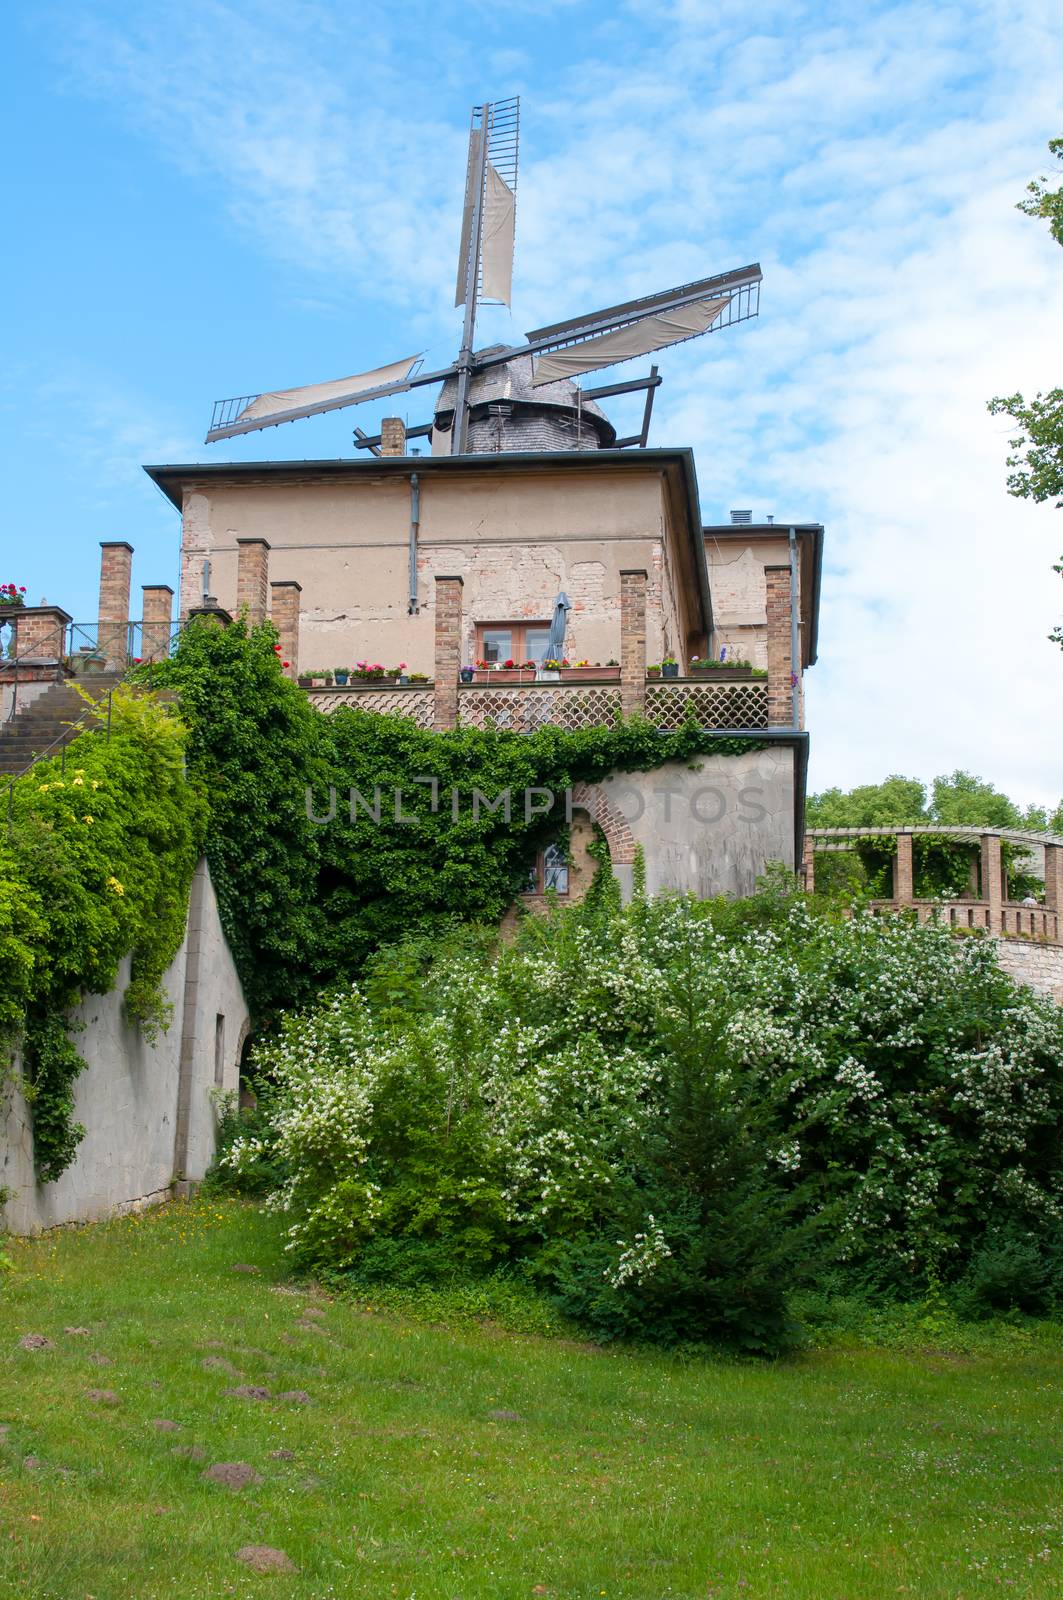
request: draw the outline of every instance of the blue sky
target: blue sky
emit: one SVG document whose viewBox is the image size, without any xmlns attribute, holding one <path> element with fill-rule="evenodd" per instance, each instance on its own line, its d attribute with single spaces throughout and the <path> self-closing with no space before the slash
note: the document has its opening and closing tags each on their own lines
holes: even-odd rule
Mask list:
<svg viewBox="0 0 1063 1600">
<path fill-rule="evenodd" d="M 828 525 L 820 662 L 807 683 L 815 786 L 970 767 L 1026 800 L 1056 800 L 1063 791 L 1059 736 L 1063 657 L 1044 637 L 1063 610 L 1063 588 L 1049 570 L 1063 545 L 1060 513 L 1011 501 L 1003 489 L 1007 428 L 984 411 L 989 395 L 1063 382 L 1063 251 L 1013 206 L 1063 127 L 1063 49 L 1057 4 L 1031 0 L 920 6 L 629 0 L 606 11 L 587 0 L 441 4 L 184 0 L 181 4 L 18 5 L 9 16 L 3 90 L 9 188 L 2 379 L 5 502 L 2 573 L 83 618 L 95 616 L 99 539 L 126 538 L 136 547 L 134 582 L 175 581 L 178 520 L 139 469 L 142 461 L 346 455 L 353 423 L 375 429 L 382 409 L 361 408 L 210 448 L 201 443 L 214 398 L 337 376 L 424 348 L 433 364 L 455 353 L 459 323 L 451 304 L 468 111 L 474 98 L 524 97 L 514 310 L 484 313 L 482 341 L 757 259 L 766 272 L 760 320 L 665 353 L 652 442 L 694 446 L 706 520 L 723 520 L 732 505 Z M 409 421 L 428 416 L 428 391 L 409 397 Z"/>
</svg>

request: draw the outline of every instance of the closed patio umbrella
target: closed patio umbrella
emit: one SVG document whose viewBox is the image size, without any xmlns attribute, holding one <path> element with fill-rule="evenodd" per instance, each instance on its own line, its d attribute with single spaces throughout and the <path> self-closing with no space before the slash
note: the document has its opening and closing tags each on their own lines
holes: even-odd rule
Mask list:
<svg viewBox="0 0 1063 1600">
<path fill-rule="evenodd" d="M 546 654 L 546 659 L 561 660 L 563 656 L 568 613 L 571 608 L 571 603 L 564 592 L 560 592 L 555 601 Z"/>
</svg>

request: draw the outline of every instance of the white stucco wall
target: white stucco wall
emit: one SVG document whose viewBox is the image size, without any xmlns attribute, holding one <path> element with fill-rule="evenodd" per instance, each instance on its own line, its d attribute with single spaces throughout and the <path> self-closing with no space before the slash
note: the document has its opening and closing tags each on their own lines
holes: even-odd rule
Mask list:
<svg viewBox="0 0 1063 1600">
<path fill-rule="evenodd" d="M 635 844 L 643 847 L 648 893 L 655 894 L 665 890 L 689 891 L 703 898 L 715 895 L 745 896 L 751 894 L 769 861 L 794 866 L 794 751 L 787 745 L 731 756 L 707 756 L 685 763 L 671 763 L 649 773 L 616 774 L 599 784 L 612 810 L 622 814 Z M 630 869 L 616 868 L 623 887 L 630 879 Z"/>
<path fill-rule="evenodd" d="M 205 862 L 200 862 L 194 883 L 185 940 L 163 981 L 174 1011 L 170 1027 L 152 1046 L 122 1020 L 121 1005 L 129 967 L 124 962 L 117 988 L 107 995 L 87 995 L 75 1013 L 72 1038 L 88 1066 L 75 1082 L 75 1118 L 87 1128 L 72 1165 L 54 1182 L 40 1186 L 34 1179 L 30 1112 L 17 1085 L 20 1063 L 16 1056 L 13 1080 L 5 1085 L 0 1113 L 0 1184 L 13 1193 L 0 1212 L 0 1226 L 14 1233 L 27 1233 L 64 1223 L 89 1221 L 166 1198 L 174 1178 L 202 1178 L 215 1149 L 211 1089 L 237 1090 L 241 1049 L 248 1024 L 247 1005 L 225 940 Z M 187 1146 L 179 1150 L 177 1138 L 184 1066 L 184 1100 L 187 1107 Z"/>
</svg>

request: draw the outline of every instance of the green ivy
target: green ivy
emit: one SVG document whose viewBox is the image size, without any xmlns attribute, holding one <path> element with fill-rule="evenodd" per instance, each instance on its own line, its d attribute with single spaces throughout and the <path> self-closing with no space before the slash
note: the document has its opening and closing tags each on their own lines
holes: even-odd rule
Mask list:
<svg viewBox="0 0 1063 1600">
<path fill-rule="evenodd" d="M 171 709 L 152 696 L 121 689 L 112 696 L 109 726 L 103 718 L 71 742 L 63 756 L 39 762 L 11 786 L 10 827 L 0 852 L 0 1029 L 8 1048 L 21 1043 L 24 1083 L 33 1121 L 35 1166 L 41 1182 L 53 1180 L 69 1165 L 84 1130 L 73 1121 L 73 1082 L 85 1064 L 69 1037 L 70 1013 L 87 992 L 103 994 L 115 988 L 123 959 L 130 958 L 130 975 L 123 1001 L 125 1019 L 152 1038 L 171 1020 L 161 981 L 183 938 L 191 877 L 202 847 L 206 813 L 203 798 L 184 771 L 185 731 Z"/>
<path fill-rule="evenodd" d="M 280 671 L 273 628 L 201 623 L 186 630 L 173 659 L 144 670 L 147 682 L 176 689 L 190 731 L 189 764 L 208 794 L 211 812 L 207 854 L 224 924 L 252 1011 L 260 1025 L 282 1009 L 304 1002 L 325 983 L 359 971 L 376 947 L 412 935 L 439 936 L 457 921 L 498 922 L 519 893 L 534 853 L 559 832 L 559 818 L 525 817 L 519 798 L 508 823 L 500 811 L 472 815 L 472 789 L 492 798 L 504 790 L 548 789 L 559 795 L 570 786 L 699 756 L 739 754 L 760 747 L 748 739 L 715 737 L 691 723 L 665 734 L 640 719 L 574 732 L 547 726 L 529 735 L 489 730 L 425 731 L 406 718 L 342 709 L 325 718 Z M 379 825 L 360 806 L 351 821 L 346 800 L 352 786 L 372 806 L 375 789 L 382 791 Z M 318 827 L 307 816 L 308 787 L 316 815 L 328 815 L 330 789 L 336 792 L 336 818 Z M 395 821 L 392 796 L 396 786 L 404 790 L 404 813 L 417 821 Z M 433 811 L 431 788 L 412 782 L 417 777 L 436 781 L 439 805 Z M 449 798 L 456 787 L 462 800 L 456 817 Z"/>
</svg>

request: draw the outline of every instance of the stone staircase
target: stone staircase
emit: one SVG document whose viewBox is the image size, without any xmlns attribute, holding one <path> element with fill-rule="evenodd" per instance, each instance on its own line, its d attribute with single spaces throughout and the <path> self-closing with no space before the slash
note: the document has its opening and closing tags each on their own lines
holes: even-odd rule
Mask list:
<svg viewBox="0 0 1063 1600">
<path fill-rule="evenodd" d="M 91 722 L 86 716 L 88 706 L 70 683 L 65 681 L 52 684 L 31 699 L 13 717 L 0 724 L 0 782 L 19 775 L 44 754 L 55 755 Z M 101 699 L 122 680 L 119 673 L 96 674 L 89 680 L 79 680 L 95 699 Z M 85 718 L 79 727 L 70 726 Z"/>
</svg>

